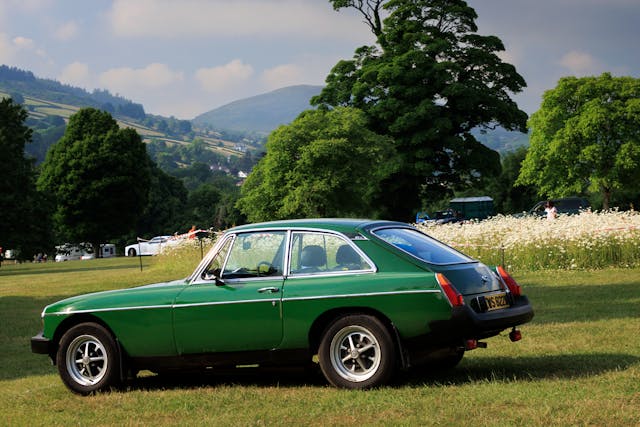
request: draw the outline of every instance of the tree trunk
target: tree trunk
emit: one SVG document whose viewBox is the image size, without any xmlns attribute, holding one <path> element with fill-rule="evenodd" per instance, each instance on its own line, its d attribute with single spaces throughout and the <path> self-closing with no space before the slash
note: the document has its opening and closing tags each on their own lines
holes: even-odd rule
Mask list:
<svg viewBox="0 0 640 427">
<path fill-rule="evenodd" d="M 609 206 L 611 195 L 611 190 L 608 188 L 603 188 L 603 209 L 604 211 L 609 210 Z"/>
</svg>

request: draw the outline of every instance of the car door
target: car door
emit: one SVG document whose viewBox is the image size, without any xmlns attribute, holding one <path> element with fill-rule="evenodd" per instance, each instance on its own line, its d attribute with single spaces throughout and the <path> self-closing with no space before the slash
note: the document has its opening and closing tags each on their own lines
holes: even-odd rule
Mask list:
<svg viewBox="0 0 640 427">
<path fill-rule="evenodd" d="M 174 331 L 178 354 L 186 354 L 259 350 L 267 350 L 278 346 L 282 338 L 281 296 L 283 283 L 284 259 L 287 237 L 286 231 L 261 231 L 240 233 L 228 239 L 213 258 L 209 266 L 177 298 L 174 305 Z"/>
</svg>

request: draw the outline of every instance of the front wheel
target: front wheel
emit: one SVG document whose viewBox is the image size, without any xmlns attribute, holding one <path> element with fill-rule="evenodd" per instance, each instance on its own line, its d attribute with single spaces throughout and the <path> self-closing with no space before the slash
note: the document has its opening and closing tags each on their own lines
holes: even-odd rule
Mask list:
<svg viewBox="0 0 640 427">
<path fill-rule="evenodd" d="M 117 345 L 111 334 L 101 325 L 94 323 L 82 323 L 71 328 L 62 336 L 56 358 L 57 365 L 61 379 L 69 389 L 76 393 L 84 395 L 101 390 L 105 390 L 117 384 L 120 378 L 119 365 L 119 353 Z"/>
<path fill-rule="evenodd" d="M 128 256 L 131 257 L 135 257 L 136 255 L 136 250 L 132 248 L 131 247 L 128 251 Z"/>
<path fill-rule="evenodd" d="M 338 319 L 328 327 L 323 336 L 320 344 L 318 356 L 321 369 L 326 379 L 334 386 L 351 389 L 361 389 L 373 387 L 383 384 L 391 378 L 395 370 L 396 360 L 396 350 L 391 336 L 387 328 L 375 317 L 367 315 L 349 315 Z"/>
</svg>

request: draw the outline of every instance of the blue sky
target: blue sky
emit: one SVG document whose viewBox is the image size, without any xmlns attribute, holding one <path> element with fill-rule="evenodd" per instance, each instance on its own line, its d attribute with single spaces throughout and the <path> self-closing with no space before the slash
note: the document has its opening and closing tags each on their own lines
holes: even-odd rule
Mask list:
<svg viewBox="0 0 640 427">
<path fill-rule="evenodd" d="M 51 78 L 90 90 L 97 88 L 105 89 L 144 105 L 147 112 L 187 119 L 232 101 L 294 84 L 322 84 L 331 67 L 340 59 L 351 58 L 356 47 L 374 42 L 369 30 L 354 11 L 335 12 L 328 1 L 316 0 L 0 0 L 0 63 L 33 71 L 39 77 Z M 507 47 L 502 59 L 513 64 L 529 84 L 524 92 L 514 97 L 522 109 L 530 113 L 538 110 L 544 90 L 553 88 L 560 77 L 594 75 L 607 71 L 620 75 L 640 76 L 640 56 L 636 44 L 640 39 L 640 0 L 468 0 L 478 14 L 479 33 L 497 35 Z"/>
</svg>

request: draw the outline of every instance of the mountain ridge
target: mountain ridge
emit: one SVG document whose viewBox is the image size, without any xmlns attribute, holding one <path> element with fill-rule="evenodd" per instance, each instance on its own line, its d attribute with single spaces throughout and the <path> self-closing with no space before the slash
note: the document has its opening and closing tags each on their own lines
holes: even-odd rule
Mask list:
<svg viewBox="0 0 640 427">
<path fill-rule="evenodd" d="M 233 130 L 242 130 L 267 134 L 280 125 L 287 124 L 294 120 L 302 111 L 313 108 L 309 102 L 312 97 L 319 94 L 323 87 L 315 85 L 295 85 L 281 88 L 268 92 L 250 97 L 237 100 L 196 116 L 192 121 L 193 125 Z"/>
</svg>

